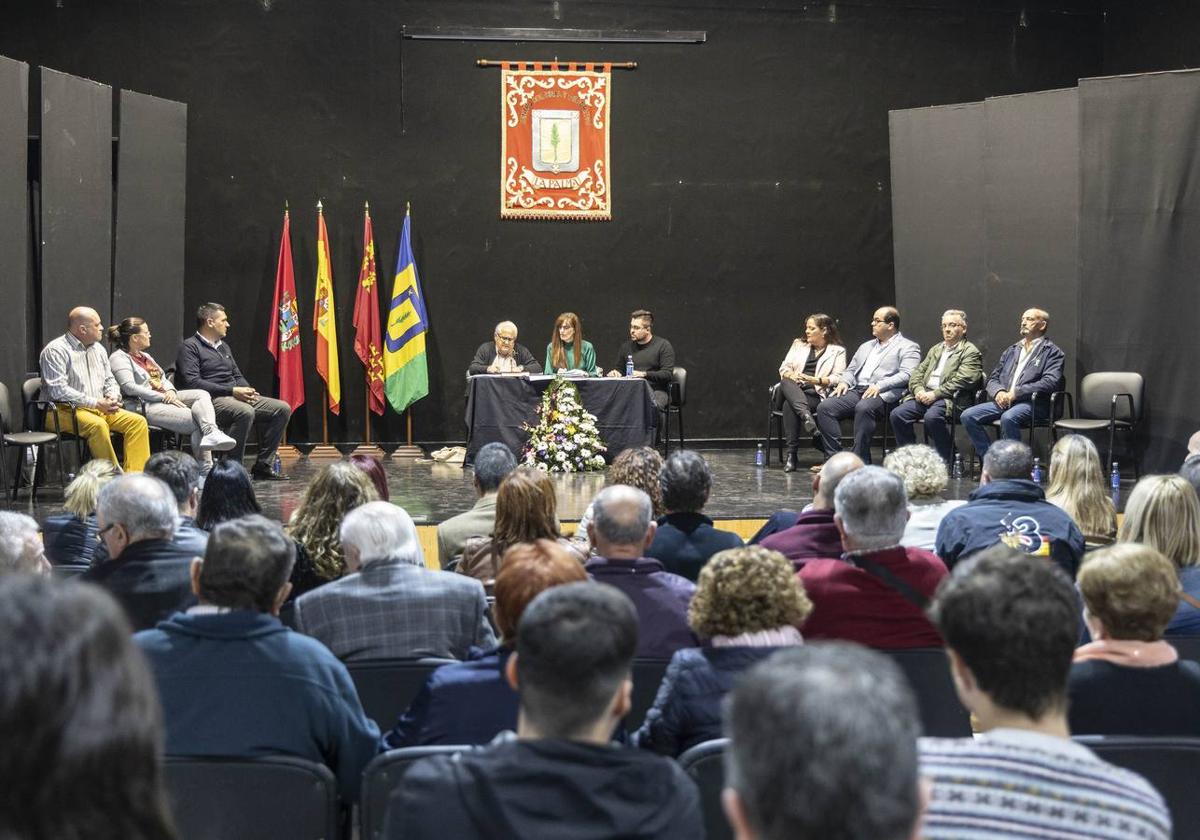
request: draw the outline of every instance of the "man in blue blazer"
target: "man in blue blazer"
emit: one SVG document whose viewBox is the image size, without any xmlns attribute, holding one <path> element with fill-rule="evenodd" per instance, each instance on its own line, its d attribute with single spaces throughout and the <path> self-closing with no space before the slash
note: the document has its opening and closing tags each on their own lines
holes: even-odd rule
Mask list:
<svg viewBox="0 0 1200 840">
<path fill-rule="evenodd" d="M 835 387 L 831 395 L 819 404 L 816 413 L 820 444 L 827 458 L 842 450 L 840 420 L 854 416 L 854 451 L 866 465 L 871 463 L 870 442 L 878 421 L 882 418 L 887 404 L 896 404 L 905 393 L 910 376 L 921 360 L 920 346 L 900 334 L 900 316 L 898 310 L 890 306 L 876 309 L 871 322 L 873 338 L 860 346 L 845 370 L 831 379 Z M 820 464 L 811 469 L 819 473 Z"/>
<path fill-rule="evenodd" d="M 1029 425 L 1034 416 L 1033 395 L 1038 394 L 1046 396 L 1063 388 L 1064 352 L 1045 336 L 1048 328 L 1049 314 L 1043 310 L 1031 307 L 1022 314 L 1020 325 L 1021 340 L 1008 348 L 986 381 L 985 388 L 992 401 L 967 408 L 961 416 L 961 422 L 981 460 L 992 443 L 986 427 L 999 418 L 1001 426 L 1001 438 L 1019 441 L 1021 428 Z M 1049 414 L 1049 399 L 1039 400 L 1038 420 Z"/>
</svg>

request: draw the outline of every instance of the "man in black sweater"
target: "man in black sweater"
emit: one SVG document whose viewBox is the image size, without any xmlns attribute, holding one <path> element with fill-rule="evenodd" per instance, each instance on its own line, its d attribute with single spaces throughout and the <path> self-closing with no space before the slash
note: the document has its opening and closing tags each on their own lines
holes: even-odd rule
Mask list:
<svg viewBox="0 0 1200 840">
<path fill-rule="evenodd" d="M 621 344 L 617 363 L 607 376 L 615 377 L 624 376 L 629 356 L 633 361 L 633 377 L 647 379 L 653 390 L 653 400 L 660 411 L 665 410 L 669 402 L 669 391 L 675 365 L 675 351 L 668 340 L 652 335 L 654 316 L 649 310 L 639 309 L 631 313 L 630 340 Z"/>
</svg>

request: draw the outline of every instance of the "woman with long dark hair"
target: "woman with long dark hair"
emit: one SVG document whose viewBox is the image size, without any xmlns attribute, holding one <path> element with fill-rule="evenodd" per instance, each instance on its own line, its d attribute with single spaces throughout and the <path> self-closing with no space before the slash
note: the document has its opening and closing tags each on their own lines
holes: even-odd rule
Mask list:
<svg viewBox="0 0 1200 840">
<path fill-rule="evenodd" d="M 576 371 L 581 371 L 591 376 L 598 376 L 594 346 L 584 339 L 581 321 L 574 312 L 564 312 L 557 316 L 550 342 L 547 347 L 545 364 L 542 369 L 549 373 Z"/>
<path fill-rule="evenodd" d="M 249 474 L 240 463 L 230 460 L 221 460 L 215 464 L 207 478 L 201 496 L 196 517 L 196 526 L 207 531 L 224 521 L 262 512 L 258 502 Z"/>
<path fill-rule="evenodd" d="M 784 435 L 787 439 L 788 453 L 784 471 L 796 471 L 801 426 L 808 435 L 816 429 L 813 413 L 822 399 L 830 394 L 834 377 L 847 367 L 846 355 L 835 320 L 823 313 L 814 313 L 806 318 L 804 337 L 795 339 L 779 368 L 780 382 L 779 395 Z"/>
</svg>

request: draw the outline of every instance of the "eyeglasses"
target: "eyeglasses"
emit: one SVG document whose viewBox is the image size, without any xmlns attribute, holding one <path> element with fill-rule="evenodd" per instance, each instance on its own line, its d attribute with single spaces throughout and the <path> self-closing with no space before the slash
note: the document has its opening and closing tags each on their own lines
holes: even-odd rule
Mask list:
<svg viewBox="0 0 1200 840">
<path fill-rule="evenodd" d="M 496 335 L 495 338 L 496 341 L 502 343 L 511 343 L 515 342 L 515 337 L 504 336 L 500 335 Z"/>
<path fill-rule="evenodd" d="M 869 322 L 873 325 L 876 324 L 880 324 L 887 323 L 885 319 L 874 318 Z"/>
<path fill-rule="evenodd" d="M 118 523 L 111 523 L 98 531 L 95 538 L 97 542 L 102 544 L 104 535 L 112 529 Z"/>
</svg>

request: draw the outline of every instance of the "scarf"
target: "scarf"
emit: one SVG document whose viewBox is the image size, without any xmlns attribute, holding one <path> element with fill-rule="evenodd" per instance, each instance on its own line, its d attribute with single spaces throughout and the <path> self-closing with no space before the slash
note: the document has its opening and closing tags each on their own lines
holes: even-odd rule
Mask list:
<svg viewBox="0 0 1200 840">
<path fill-rule="evenodd" d="M 1158 667 L 1171 664 L 1178 660 L 1178 652 L 1166 641 L 1147 642 L 1136 640 L 1114 640 L 1108 639 L 1091 642 L 1076 649 L 1073 660 L 1076 663 L 1095 660 L 1106 661 L 1123 667 Z"/>
<path fill-rule="evenodd" d="M 148 374 L 150 387 L 155 391 L 162 392 L 166 390 L 163 384 L 163 372 L 161 368 L 148 353 L 130 353 L 130 358 Z"/>
<path fill-rule="evenodd" d="M 711 645 L 716 648 L 731 647 L 780 647 L 801 645 L 803 641 L 801 633 L 797 628 L 790 626 L 783 626 L 775 628 L 745 633 L 734 636 L 728 636 L 716 635 L 711 640 Z"/>
</svg>

